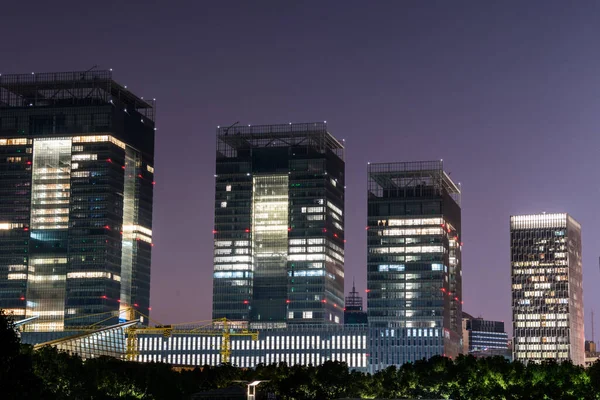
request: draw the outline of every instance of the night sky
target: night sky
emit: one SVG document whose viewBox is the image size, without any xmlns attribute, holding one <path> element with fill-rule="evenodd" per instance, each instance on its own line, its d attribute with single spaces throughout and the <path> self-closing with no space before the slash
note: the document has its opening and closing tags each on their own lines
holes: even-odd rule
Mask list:
<svg viewBox="0 0 600 400">
<path fill-rule="evenodd" d="M 523 213 L 568 212 L 583 225 L 584 294 L 587 338 L 591 336 L 590 311 L 595 307 L 600 320 L 600 275 L 598 265 L 600 230 L 600 171 L 598 167 L 600 86 L 600 3 L 593 1 L 451 1 L 330 1 L 326 2 L 250 1 L 128 2 L 116 1 L 6 1 L 1 10 L 0 73 L 45 72 L 113 68 L 115 79 L 141 96 L 157 97 L 156 179 L 153 228 L 152 317 L 165 324 L 211 318 L 215 136 L 216 125 L 327 121 L 331 132 L 339 139 L 346 139 L 346 293 L 354 276 L 360 293 L 366 288 L 366 163 L 444 159 L 445 168 L 463 188 L 463 278 L 464 310 L 476 316 L 510 322 L 509 215 Z"/>
</svg>

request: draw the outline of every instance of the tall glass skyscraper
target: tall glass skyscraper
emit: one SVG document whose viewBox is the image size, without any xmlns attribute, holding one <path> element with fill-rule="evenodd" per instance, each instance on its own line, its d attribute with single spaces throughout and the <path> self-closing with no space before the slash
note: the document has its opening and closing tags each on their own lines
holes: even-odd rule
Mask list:
<svg viewBox="0 0 600 400">
<path fill-rule="evenodd" d="M 284 327 L 288 324 L 343 324 L 344 254 L 344 170 L 343 145 L 328 132 L 326 123 L 299 123 L 297 124 L 221 127 L 217 129 L 216 182 L 214 241 L 213 318 L 226 318 L 259 328 L 271 328 Z"/>
<path fill-rule="evenodd" d="M 559 361 L 570 360 L 577 365 L 583 365 L 585 361 L 584 342 L 584 313 L 583 308 L 581 228 L 579 223 L 566 213 L 519 215 L 510 217 L 513 330 L 513 359 L 523 361 L 541 361 L 551 359 Z"/>
<path fill-rule="evenodd" d="M 116 323 L 123 309 L 134 306 L 145 314 L 149 313 L 150 265 L 152 239 L 152 217 L 154 137 L 154 104 L 137 96 L 113 80 L 111 71 L 0 75 L 0 307 L 17 316 L 39 316 L 35 322 L 24 327 L 31 331 L 59 331 L 65 328 L 96 323 L 107 325 Z M 109 315 L 94 315 L 112 311 Z"/>
<path fill-rule="evenodd" d="M 444 170 L 442 161 L 425 162 L 371 163 L 368 167 L 368 267 L 368 317 L 371 339 L 370 368 L 374 371 L 388 365 L 398 365 L 439 354 L 454 357 L 461 351 L 462 323 L 461 213 L 460 190 Z"/>
</svg>

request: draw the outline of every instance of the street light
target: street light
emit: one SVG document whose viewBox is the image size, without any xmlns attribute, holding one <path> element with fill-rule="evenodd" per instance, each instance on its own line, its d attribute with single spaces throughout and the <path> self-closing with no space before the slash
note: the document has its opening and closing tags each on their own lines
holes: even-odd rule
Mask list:
<svg viewBox="0 0 600 400">
<path fill-rule="evenodd" d="M 257 396 L 256 390 L 258 385 L 265 382 L 270 382 L 267 380 L 261 380 L 257 381 L 254 381 L 248 384 L 247 400 L 256 400 L 256 394 Z"/>
</svg>

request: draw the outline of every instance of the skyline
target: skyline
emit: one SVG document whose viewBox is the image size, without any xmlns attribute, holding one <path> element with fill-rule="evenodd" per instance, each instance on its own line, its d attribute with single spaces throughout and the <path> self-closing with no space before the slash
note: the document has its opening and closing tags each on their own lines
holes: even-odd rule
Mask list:
<svg viewBox="0 0 600 400">
<path fill-rule="evenodd" d="M 347 236 L 346 278 L 354 277 L 361 296 L 366 286 L 366 163 L 444 159 L 447 168 L 463 188 L 463 255 L 465 312 L 505 322 L 510 333 L 510 275 L 509 216 L 542 212 L 568 212 L 582 224 L 586 339 L 591 337 L 590 311 L 600 305 L 600 295 L 593 290 L 599 281 L 597 244 L 600 237 L 600 217 L 597 212 L 598 174 L 595 161 L 596 100 L 600 85 L 594 75 L 600 64 L 593 42 L 600 28 L 594 22 L 600 14 L 598 4 L 582 2 L 575 10 L 554 1 L 481 5 L 475 3 L 418 5 L 413 3 L 364 6 L 350 2 L 341 10 L 330 4 L 315 8 L 275 3 L 265 11 L 240 3 L 233 13 L 223 5 L 139 8 L 115 2 L 95 11 L 96 20 L 82 19 L 89 7 L 76 3 L 61 10 L 35 0 L 27 6 L 8 5 L 6 31 L 21 33 L 3 44 L 2 53 L 17 55 L 0 63 L 1 73 L 44 72 L 87 69 L 98 63 L 100 68 L 114 68 L 116 80 L 142 95 L 157 98 L 156 173 L 152 294 L 153 319 L 167 323 L 211 318 L 211 299 L 214 150 L 217 126 L 236 122 L 261 124 L 327 120 L 333 136 L 346 139 L 347 179 Z M 62 42 L 59 58 L 50 42 Z M 56 25 L 52 18 L 69 20 L 70 24 Z M 23 29 L 24 19 L 37 29 Z M 41 11 L 31 16 L 31 6 Z M 387 143 L 391 131 L 397 134 Z"/>
</svg>

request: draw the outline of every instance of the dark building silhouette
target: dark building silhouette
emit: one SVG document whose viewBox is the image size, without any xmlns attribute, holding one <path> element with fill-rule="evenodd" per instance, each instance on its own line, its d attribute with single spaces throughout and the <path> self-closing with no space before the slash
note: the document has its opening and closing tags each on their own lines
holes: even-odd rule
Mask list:
<svg viewBox="0 0 600 400">
<path fill-rule="evenodd" d="M 357 324 L 367 324 L 368 322 L 367 313 L 363 309 L 363 299 L 356 290 L 354 282 L 353 283 L 352 290 L 349 295 L 345 298 L 344 321 L 344 325 Z"/>
</svg>

